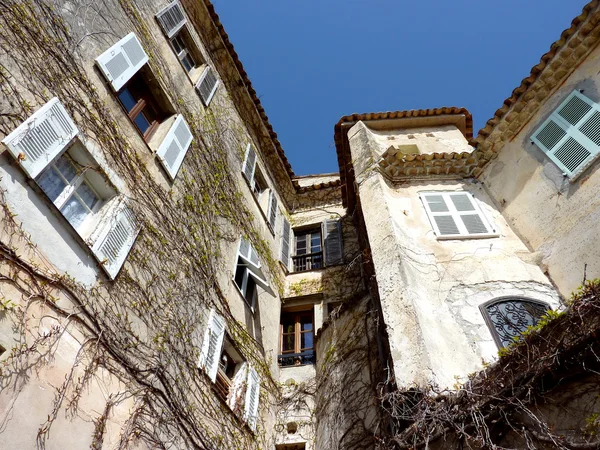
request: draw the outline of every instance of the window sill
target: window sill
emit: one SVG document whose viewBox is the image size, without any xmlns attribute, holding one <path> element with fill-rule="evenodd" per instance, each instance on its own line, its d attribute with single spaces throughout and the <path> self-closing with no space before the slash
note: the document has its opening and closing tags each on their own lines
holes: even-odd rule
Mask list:
<svg viewBox="0 0 600 450">
<path fill-rule="evenodd" d="M 464 240 L 481 239 L 498 238 L 501 236 L 496 233 L 492 234 L 488 234 L 470 235 L 452 235 L 436 236 L 437 241 L 452 240 Z"/>
</svg>

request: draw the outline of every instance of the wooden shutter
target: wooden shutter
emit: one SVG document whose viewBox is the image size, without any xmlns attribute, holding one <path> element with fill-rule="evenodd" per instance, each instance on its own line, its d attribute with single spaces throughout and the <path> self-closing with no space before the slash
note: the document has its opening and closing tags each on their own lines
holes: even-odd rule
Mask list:
<svg viewBox="0 0 600 450">
<path fill-rule="evenodd" d="M 126 204 L 122 204 L 117 210 L 112 220 L 108 221 L 104 226 L 92 247 L 92 252 L 100 263 L 103 268 L 111 279 L 115 279 L 135 241 L 140 229 L 139 225 L 133 212 Z"/>
<path fill-rule="evenodd" d="M 246 396 L 245 399 L 245 409 L 244 418 L 247 422 L 250 428 L 254 431 L 256 431 L 260 391 L 260 379 L 255 369 L 250 367 L 248 372 Z"/>
<path fill-rule="evenodd" d="M 187 21 L 182 7 L 178 1 L 174 1 L 156 15 L 156 17 L 164 32 L 168 38 L 172 37 L 184 26 Z"/>
<path fill-rule="evenodd" d="M 290 224 L 286 217 L 283 217 L 282 235 L 281 250 L 280 258 L 281 262 L 285 265 L 285 267 L 289 269 L 290 250 L 291 234 L 291 229 Z"/>
<path fill-rule="evenodd" d="M 148 57 L 135 34 L 132 32 L 119 41 L 102 54 L 96 59 L 96 63 L 106 78 L 110 83 L 115 92 L 119 91 L 127 82 L 142 66 L 148 62 Z"/>
<path fill-rule="evenodd" d="M 343 261 L 341 228 L 341 221 L 338 219 L 325 219 L 322 224 L 322 230 L 324 243 L 325 257 L 325 264 L 330 265 L 341 264 Z"/>
<path fill-rule="evenodd" d="M 213 383 L 215 382 L 217 374 L 225 332 L 225 319 L 214 310 L 211 310 L 206 330 L 201 353 L 199 366 L 204 369 Z"/>
<path fill-rule="evenodd" d="M 275 231 L 276 224 L 277 214 L 278 201 L 273 189 L 270 190 L 268 214 L 267 215 L 272 231 Z"/>
<path fill-rule="evenodd" d="M 438 239 L 442 239 L 472 237 L 492 237 L 496 236 L 495 231 L 490 225 L 471 193 L 460 192 L 440 192 L 424 193 L 420 194 L 423 203 L 431 224 Z"/>
<path fill-rule="evenodd" d="M 256 164 L 256 152 L 254 148 L 251 144 L 248 144 L 246 151 L 245 159 L 243 165 L 242 171 L 244 175 L 252 187 Z"/>
<path fill-rule="evenodd" d="M 178 115 L 159 148 L 156 154 L 172 180 L 174 180 L 192 141 L 193 137 L 188 125 L 182 115 Z"/>
<path fill-rule="evenodd" d="M 600 153 L 600 106 L 586 97 L 577 90 L 570 94 L 533 135 L 532 139 L 567 176 L 573 178 L 587 167 L 592 160 Z"/>
<path fill-rule="evenodd" d="M 218 81 L 215 74 L 213 69 L 208 65 L 196 85 L 196 88 L 205 106 L 208 106 L 218 86 Z"/>
<path fill-rule="evenodd" d="M 10 152 L 30 178 L 34 178 L 42 172 L 48 164 L 54 160 L 67 146 L 78 133 L 77 127 L 58 98 L 53 98 L 38 110 L 1 141 L 6 144 Z"/>
</svg>

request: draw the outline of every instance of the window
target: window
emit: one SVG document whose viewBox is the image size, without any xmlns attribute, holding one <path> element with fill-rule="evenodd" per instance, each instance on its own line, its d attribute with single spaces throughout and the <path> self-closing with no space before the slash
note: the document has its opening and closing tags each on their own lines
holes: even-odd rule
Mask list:
<svg viewBox="0 0 600 450">
<path fill-rule="evenodd" d="M 260 377 L 255 369 L 246 363 L 226 336 L 226 326 L 225 319 L 213 309 L 210 313 L 202 347 L 198 367 L 204 370 L 214 385 L 216 395 L 227 403 L 235 413 L 242 413 L 241 409 L 243 397 L 243 418 L 248 424 L 252 430 L 256 430 L 260 393 Z"/>
<path fill-rule="evenodd" d="M 106 51 L 95 60 L 97 64 L 111 85 L 119 102 L 138 131 L 148 143 L 159 127 L 170 127 L 166 134 L 156 133 L 164 138 L 159 142 L 153 143 L 152 147 L 157 150 L 157 156 L 170 177 L 173 181 L 193 140 L 191 131 L 182 115 L 175 116 L 173 109 L 164 93 L 147 65 L 148 58 L 135 34 L 130 33 Z M 178 16 L 170 10 L 161 17 L 167 23 L 176 25 Z"/>
<path fill-rule="evenodd" d="M 600 153 L 600 106 L 576 90 L 569 95 L 540 127 L 533 133 L 532 140 L 570 179 L 576 178 Z"/>
<path fill-rule="evenodd" d="M 463 191 L 455 192 L 437 192 L 421 193 L 420 196 L 435 234 L 438 240 L 445 239 L 485 238 L 498 236 L 494 228 L 490 225 L 473 195 Z"/>
<path fill-rule="evenodd" d="M 254 311 L 257 295 L 257 285 L 272 295 L 275 295 L 266 280 L 259 261 L 258 254 L 250 243 L 245 239 L 241 237 L 240 241 L 236 266 L 234 277 L 234 281 L 237 287 L 249 306 Z"/>
<path fill-rule="evenodd" d="M 159 123 L 169 114 L 160 107 L 156 98 L 145 81 L 143 72 L 137 72 L 117 94 L 118 99 L 132 121 L 143 136 L 146 141 L 148 141 L 157 128 Z"/>
<path fill-rule="evenodd" d="M 328 218 L 314 228 L 310 228 L 296 229 L 292 231 L 293 236 L 289 236 L 286 232 L 286 223 L 289 227 L 289 223 L 285 218 L 283 224 L 284 227 L 282 233 L 281 256 L 282 262 L 286 262 L 286 247 L 293 239 L 294 247 L 294 254 L 291 258 L 293 263 L 292 267 L 294 272 L 320 269 L 324 267 L 343 263 L 341 219 L 335 218 Z M 289 239 L 286 245 L 286 237 Z"/>
<path fill-rule="evenodd" d="M 278 358 L 279 366 L 295 366 L 315 363 L 315 355 L 313 342 L 314 338 L 313 322 L 313 312 L 312 311 L 288 312 L 283 312 L 281 316 L 280 335 L 280 345 L 281 353 Z"/>
<path fill-rule="evenodd" d="M 266 216 L 267 223 L 272 234 L 274 235 L 276 227 L 278 214 L 278 200 L 274 190 L 269 188 L 264 176 L 257 163 L 257 156 L 256 151 L 252 145 L 248 144 L 242 168 L 242 172 L 249 185 L 254 196 L 257 200 L 262 211 Z M 268 200 L 265 194 L 268 192 Z"/>
<path fill-rule="evenodd" d="M 295 256 L 293 256 L 294 272 L 318 269 L 323 268 L 323 256 L 321 236 L 321 228 L 317 228 L 295 232 Z"/>
<path fill-rule="evenodd" d="M 99 209 L 102 199 L 86 179 L 84 170 L 76 167 L 76 163 L 65 152 L 42 173 L 36 181 L 41 188 L 74 228 L 80 230 L 85 221 Z"/>
<path fill-rule="evenodd" d="M 171 39 L 171 43 L 175 52 L 186 71 L 189 72 L 196 66 L 196 64 L 185 42 L 184 32 L 179 32 Z"/>
<path fill-rule="evenodd" d="M 27 175 L 36 182 L 39 187 L 90 248 L 101 266 L 111 279 L 115 278 L 123 264 L 139 232 L 139 224 L 123 196 L 119 195 L 107 181 L 99 165 L 87 150 L 78 137 L 79 131 L 59 99 L 53 98 L 13 131 L 3 140 L 10 152 Z"/>
<path fill-rule="evenodd" d="M 550 309 L 548 305 L 544 303 L 532 300 L 521 298 L 504 298 L 495 300 L 481 307 L 482 312 L 491 330 L 495 341 L 498 347 L 504 347 L 510 344 L 520 337 L 521 333 L 527 330 L 528 327 L 536 325 L 541 317 Z"/>
</svg>

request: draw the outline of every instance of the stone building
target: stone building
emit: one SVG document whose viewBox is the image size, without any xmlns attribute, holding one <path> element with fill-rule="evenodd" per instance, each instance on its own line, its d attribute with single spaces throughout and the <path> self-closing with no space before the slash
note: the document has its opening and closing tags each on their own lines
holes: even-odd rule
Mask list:
<svg viewBox="0 0 600 450">
<path fill-rule="evenodd" d="M 35 0 L 25 3 L 10 0 L 0 9 L 0 187 L 2 211 L 0 234 L 0 447 L 9 449 L 162 448 L 303 450 L 390 448 L 491 448 L 495 445 L 536 448 L 595 448 L 594 427 L 600 429 L 595 334 L 600 324 L 588 297 L 566 308 L 565 300 L 584 281 L 600 276 L 598 169 L 600 109 L 599 75 L 600 5 L 592 0 L 475 138 L 470 112 L 457 107 L 349 115 L 340 119 L 334 130 L 340 173 L 295 176 L 243 67 L 209 0 L 102 0 L 98 2 Z M 467 419 L 456 416 L 463 406 L 477 412 L 498 407 L 484 400 L 507 382 L 512 387 L 510 414 L 486 416 L 458 430 Z M 547 398 L 517 377 L 505 377 L 518 373 L 545 380 Z M 522 352 L 535 350 L 540 358 L 523 368 Z M 522 339 L 519 335 L 540 322 L 548 325 Z M 447 415 L 422 417 L 423 405 Z M 575 332 L 572 326 L 585 311 L 585 322 Z M 570 396 L 547 386 L 569 386 Z M 560 408 L 577 411 L 563 418 Z"/>
</svg>

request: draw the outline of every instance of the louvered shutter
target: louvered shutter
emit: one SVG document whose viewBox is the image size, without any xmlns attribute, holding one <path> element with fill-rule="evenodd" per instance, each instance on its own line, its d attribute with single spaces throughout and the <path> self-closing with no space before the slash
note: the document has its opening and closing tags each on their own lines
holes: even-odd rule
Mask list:
<svg viewBox="0 0 600 450">
<path fill-rule="evenodd" d="M 257 267 L 261 266 L 260 265 L 258 255 L 254 247 L 250 244 L 248 240 L 241 238 L 239 250 L 239 254 L 247 260 L 249 261 Z"/>
<path fill-rule="evenodd" d="M 575 91 L 570 94 L 533 135 L 532 139 L 566 175 L 572 178 L 582 171 L 600 152 L 600 106 L 589 99 L 579 92 Z"/>
<path fill-rule="evenodd" d="M 289 221 L 284 216 L 283 220 L 282 233 L 281 253 L 280 257 L 281 261 L 285 266 L 285 267 L 289 269 L 290 247 L 290 241 L 291 229 Z"/>
<path fill-rule="evenodd" d="M 252 186 L 255 171 L 256 161 L 256 152 L 254 148 L 251 144 L 248 144 L 246 151 L 245 157 L 242 170 L 243 174 L 250 184 Z"/>
<path fill-rule="evenodd" d="M 241 398 L 243 390 L 244 385 L 247 379 L 248 368 L 248 364 L 244 361 L 240 366 L 235 375 L 232 381 L 232 385 L 230 389 L 228 399 L 227 397 L 227 402 L 230 408 L 235 411 L 236 408 L 239 404 L 241 407 Z"/>
<path fill-rule="evenodd" d="M 270 190 L 269 203 L 268 213 L 267 215 L 271 228 L 274 232 L 276 225 L 277 213 L 278 201 L 276 196 L 273 190 Z"/>
<path fill-rule="evenodd" d="M 182 7 L 178 1 L 174 1 L 156 15 L 156 17 L 164 32 L 167 36 L 169 38 L 173 37 L 185 24 L 187 20 Z"/>
<path fill-rule="evenodd" d="M 218 81 L 215 74 L 213 69 L 208 65 L 196 85 L 196 88 L 205 106 L 208 106 L 218 86 Z"/>
<path fill-rule="evenodd" d="M 115 279 L 133 245 L 136 238 L 139 232 L 140 227 L 133 212 L 126 204 L 122 204 L 117 210 L 112 220 L 108 221 L 104 226 L 92 247 L 92 251 L 95 256 L 111 279 Z"/>
<path fill-rule="evenodd" d="M 250 428 L 254 431 L 256 431 L 260 391 L 260 379 L 255 369 L 250 367 L 248 372 L 246 396 L 245 399 L 245 409 L 244 418 L 247 422 Z"/>
<path fill-rule="evenodd" d="M 95 61 L 111 85 L 115 92 L 119 91 L 127 82 L 142 66 L 148 62 L 148 57 L 135 34 L 130 33 L 102 54 Z"/>
<path fill-rule="evenodd" d="M 215 382 L 217 374 L 225 332 L 225 319 L 213 309 L 210 314 L 204 339 L 201 353 L 199 366 L 204 369 L 213 383 Z"/>
<path fill-rule="evenodd" d="M 180 167 L 192 141 L 193 137 L 188 125 L 182 115 L 178 115 L 159 148 L 156 154 L 172 180 L 174 179 Z"/>
<path fill-rule="evenodd" d="M 477 203 L 471 194 L 466 192 L 436 192 L 434 193 L 422 193 L 421 196 L 426 211 L 435 233 L 439 239 L 450 238 L 473 237 L 490 237 L 495 236 L 495 230 L 491 227 Z"/>
<path fill-rule="evenodd" d="M 51 162 L 62 152 L 79 131 L 58 98 L 53 98 L 7 136 L 3 140 L 10 152 L 30 178 L 36 178 L 45 168 Z"/>
<path fill-rule="evenodd" d="M 340 219 L 325 219 L 322 224 L 322 229 L 325 253 L 325 261 L 326 265 L 330 265 L 341 264 L 343 261 L 342 246 L 341 223 Z"/>
</svg>

